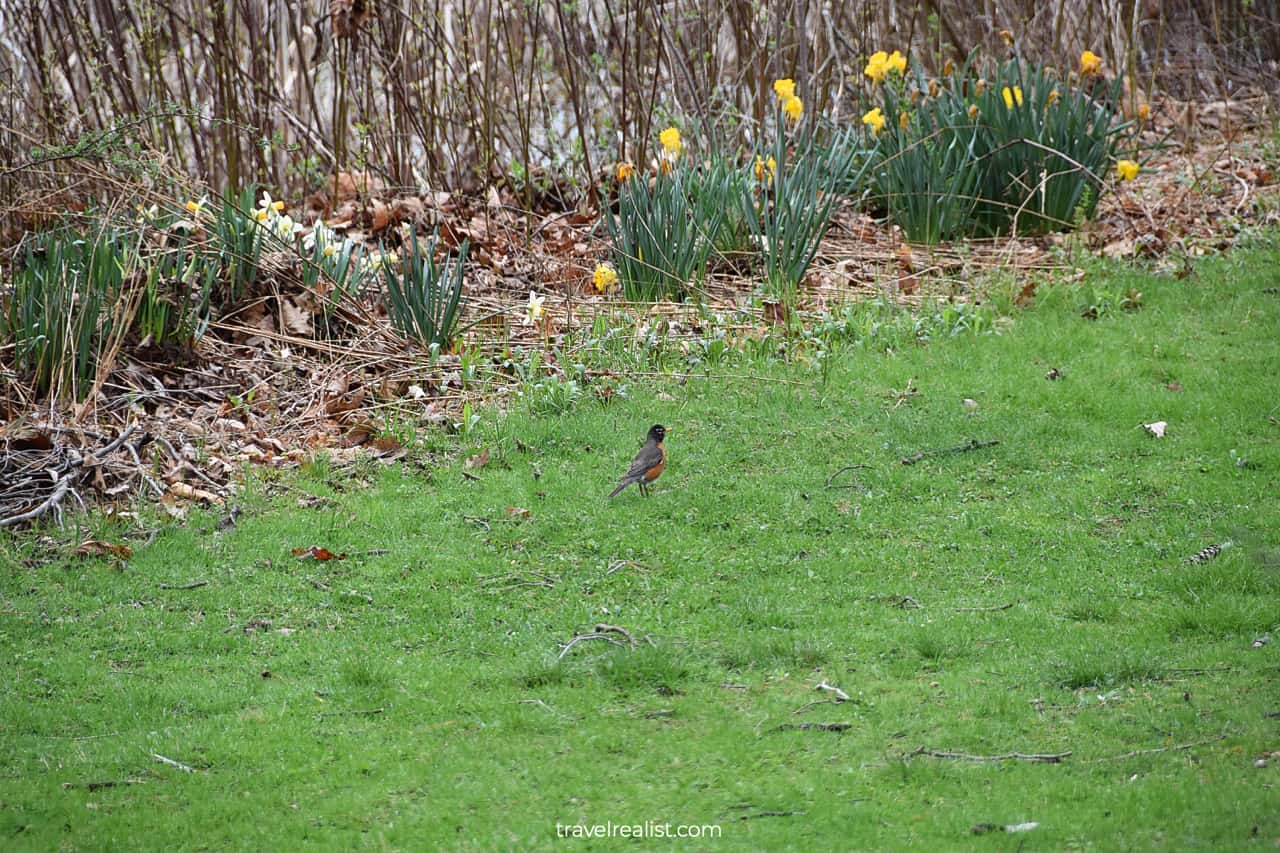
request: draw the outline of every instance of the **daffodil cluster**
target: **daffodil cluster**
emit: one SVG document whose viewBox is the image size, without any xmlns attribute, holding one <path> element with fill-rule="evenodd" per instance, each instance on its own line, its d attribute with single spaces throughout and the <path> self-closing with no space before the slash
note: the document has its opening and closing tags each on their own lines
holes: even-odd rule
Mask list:
<svg viewBox="0 0 1280 853">
<path fill-rule="evenodd" d="M 274 200 L 268 193 L 264 192 L 254 213 L 255 220 L 281 240 L 290 243 L 303 231 L 303 227 L 289 216 L 283 213 L 285 206 L 283 201 Z"/>
<path fill-rule="evenodd" d="M 892 71 L 900 76 L 905 75 L 907 64 L 906 58 L 896 49 L 891 55 L 883 51 L 876 52 L 870 57 L 863 73 L 877 84 L 882 83 Z"/>
<path fill-rule="evenodd" d="M 317 220 L 311 232 L 303 238 L 303 250 L 309 254 L 329 259 L 339 256 L 348 251 L 354 246 L 354 241 L 349 238 L 343 238 L 321 221 Z"/>
<path fill-rule="evenodd" d="M 795 81 L 790 78 L 782 78 L 774 81 L 773 89 L 784 112 L 792 123 L 798 123 L 803 115 L 803 101 L 795 95 Z"/>
</svg>

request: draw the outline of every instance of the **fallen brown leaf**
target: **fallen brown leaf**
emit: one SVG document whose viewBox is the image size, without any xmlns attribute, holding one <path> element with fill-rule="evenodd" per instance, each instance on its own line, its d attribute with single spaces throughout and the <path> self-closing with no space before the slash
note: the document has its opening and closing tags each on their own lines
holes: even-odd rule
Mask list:
<svg viewBox="0 0 1280 853">
<path fill-rule="evenodd" d="M 291 554 L 300 560 L 304 560 L 313 559 L 318 561 L 343 560 L 348 556 L 344 553 L 340 554 L 335 554 L 326 548 L 318 546 L 311 546 L 306 548 L 299 548 L 291 549 Z"/>
<path fill-rule="evenodd" d="M 169 488 L 171 493 L 177 497 L 189 500 L 199 500 L 221 506 L 224 500 L 219 496 L 206 490 L 194 487 L 184 481 L 178 481 L 170 484 Z"/>
<path fill-rule="evenodd" d="M 1029 308 L 1034 305 L 1034 300 L 1038 284 L 1034 281 L 1029 281 L 1020 290 L 1014 301 L 1016 306 L 1022 308 Z"/>
<path fill-rule="evenodd" d="M 123 560 L 129 559 L 132 555 L 131 549 L 125 545 L 96 540 L 87 540 L 78 546 L 75 553 L 81 556 L 113 556 Z"/>
</svg>

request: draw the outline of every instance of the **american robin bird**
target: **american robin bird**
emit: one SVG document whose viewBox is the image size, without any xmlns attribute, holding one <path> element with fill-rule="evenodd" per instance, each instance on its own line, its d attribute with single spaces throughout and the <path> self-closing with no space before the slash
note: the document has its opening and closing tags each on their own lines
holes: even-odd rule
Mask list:
<svg viewBox="0 0 1280 853">
<path fill-rule="evenodd" d="M 667 429 L 661 425 L 654 425 L 649 429 L 646 442 L 636 456 L 627 472 L 621 479 L 618 486 L 607 496 L 611 499 L 633 483 L 637 483 L 642 493 L 647 495 L 649 486 L 662 472 L 665 466 L 667 454 L 663 443 Z"/>
</svg>

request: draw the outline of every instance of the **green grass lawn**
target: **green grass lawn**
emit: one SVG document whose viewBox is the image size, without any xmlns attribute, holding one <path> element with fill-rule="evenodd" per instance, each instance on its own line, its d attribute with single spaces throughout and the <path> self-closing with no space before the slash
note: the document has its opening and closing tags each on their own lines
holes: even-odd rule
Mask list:
<svg viewBox="0 0 1280 853">
<path fill-rule="evenodd" d="M 850 346 L 835 352 L 825 384 L 808 368 L 761 362 L 731 369 L 778 381 L 718 378 L 659 383 L 606 406 L 585 401 L 563 416 L 488 418 L 460 451 L 490 447 L 492 460 L 470 481 L 460 467 L 309 471 L 251 486 L 235 529 L 215 531 L 215 515 L 165 529 L 121 568 L 101 559 L 41 559 L 34 535 L 5 542 L 0 549 L 0 846 L 7 849 L 612 848 L 635 841 L 559 839 L 556 824 L 670 824 L 714 827 L 700 840 L 649 839 L 643 849 L 1234 849 L 1280 842 L 1280 757 L 1254 765 L 1280 744 L 1280 254 L 1260 250 L 1204 262 L 1188 281 L 1111 271 L 1108 287 L 1143 291 L 1142 310 L 1082 319 L 1075 290 L 1053 290 L 998 335 L 965 335 L 886 353 Z M 633 488 L 604 500 L 653 422 L 671 426 L 669 467 L 647 500 Z M 557 660 L 563 644 L 600 622 L 626 628 L 637 648 L 583 640 Z M 982 755 L 1071 753 L 1056 763 L 911 755 L 919 748 Z M 1000 444 L 901 464 L 902 457 L 973 440 Z M 289 552 L 313 545 L 348 554 L 343 561 L 300 561 Z M 1237 543 L 1206 563 L 1188 564 L 1189 555 L 1228 538 Z M 1014 836 L 976 825 L 1039 824 Z M 1140 424 L 1163 420 L 1168 435 L 1155 439 Z M 119 541 L 123 531 L 99 525 L 91 533 Z M 825 681 L 849 698 L 814 689 Z"/>
</svg>

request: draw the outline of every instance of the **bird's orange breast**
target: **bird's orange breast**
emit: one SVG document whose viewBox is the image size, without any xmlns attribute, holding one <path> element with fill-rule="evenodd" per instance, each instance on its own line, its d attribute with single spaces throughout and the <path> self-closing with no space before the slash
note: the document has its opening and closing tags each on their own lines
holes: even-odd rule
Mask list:
<svg viewBox="0 0 1280 853">
<path fill-rule="evenodd" d="M 653 481 L 664 471 L 667 455 L 664 444 L 659 443 L 658 447 L 662 455 L 662 459 L 656 465 L 652 466 L 646 471 L 644 476 L 647 481 Z"/>
</svg>

